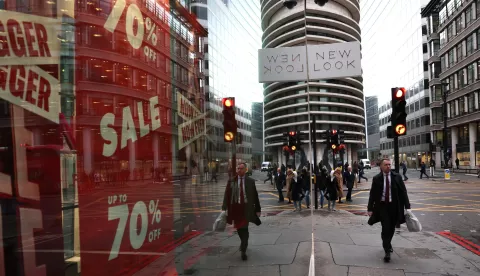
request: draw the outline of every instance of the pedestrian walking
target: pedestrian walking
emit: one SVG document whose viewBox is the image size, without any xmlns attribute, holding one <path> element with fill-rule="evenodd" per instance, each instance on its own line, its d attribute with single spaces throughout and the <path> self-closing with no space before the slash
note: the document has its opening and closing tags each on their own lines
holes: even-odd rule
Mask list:
<svg viewBox="0 0 480 276">
<path fill-rule="evenodd" d="M 346 183 L 346 185 L 348 190 L 346 198 L 347 203 L 348 202 L 352 202 L 351 195 L 352 197 L 352 192 L 354 184 L 355 179 L 355 175 L 352 171 L 352 167 L 350 165 L 347 169 L 347 173 L 345 175 L 347 185 Z"/>
<path fill-rule="evenodd" d="M 361 183 L 361 179 L 365 179 L 368 183 L 368 178 L 364 176 L 364 163 L 361 161 L 360 160 L 359 167 L 359 176 L 358 183 Z"/>
<path fill-rule="evenodd" d="M 326 188 L 327 190 L 327 185 L 329 185 L 331 181 L 331 178 L 326 167 L 327 166 L 322 166 L 319 177 L 317 179 L 317 183 L 318 181 L 317 187 L 319 191 L 320 200 L 320 204 L 321 208 L 323 208 L 325 195 L 327 193 Z"/>
<path fill-rule="evenodd" d="M 459 165 L 460 161 L 458 158 L 458 156 L 455 161 L 457 169 L 459 169 Z"/>
<path fill-rule="evenodd" d="M 290 169 L 288 169 L 286 175 L 286 187 L 288 202 L 288 204 L 292 204 L 292 200 L 291 202 L 292 196 L 292 186 L 291 184 L 293 176 L 293 171 Z M 292 177 L 289 177 L 289 175 L 292 175 Z"/>
<path fill-rule="evenodd" d="M 421 163 L 421 167 L 420 174 L 421 172 L 420 177 L 421 180 L 423 175 L 424 175 L 428 178 L 427 179 L 430 177 L 426 174 L 426 166 L 424 162 Z"/>
<path fill-rule="evenodd" d="M 281 170 L 281 168 L 277 168 L 277 174 L 275 178 L 275 182 L 276 186 L 279 196 L 279 203 L 284 201 L 283 191 L 282 191 L 285 184 L 286 179 L 285 175 Z"/>
<path fill-rule="evenodd" d="M 407 168 L 406 163 L 404 160 L 401 164 L 401 165 L 403 172 L 404 181 L 407 181 L 408 179 L 407 175 L 406 177 Z"/>
<path fill-rule="evenodd" d="M 326 187 L 327 193 L 328 207 L 328 211 L 336 211 L 335 207 L 336 203 L 336 200 L 338 196 L 338 190 L 339 184 L 340 182 L 340 186 L 343 181 L 341 178 L 341 170 L 334 170 L 336 171 L 332 171 L 332 177 L 331 181 L 327 181 L 327 185 Z"/>
<path fill-rule="evenodd" d="M 227 211 L 227 224 L 233 224 L 236 229 L 241 241 L 240 249 L 242 260 L 247 260 L 246 251 L 248 246 L 249 232 L 248 227 L 249 221 L 258 225 L 261 223 L 259 217 L 261 214 L 261 208 L 258 193 L 255 184 L 255 180 L 245 175 L 248 169 L 246 163 L 240 163 L 237 167 L 237 176 L 227 182 L 223 201 L 222 210 Z"/>
<path fill-rule="evenodd" d="M 264 180 L 264 184 L 268 181 L 270 180 L 272 186 L 273 184 L 273 179 L 272 168 L 269 168 L 267 172 L 267 179 Z"/>
<path fill-rule="evenodd" d="M 343 183 L 342 170 L 341 168 L 337 168 L 336 170 L 335 168 L 335 173 L 339 175 L 335 177 L 339 180 L 341 181 L 337 181 L 337 189 L 338 199 L 338 203 L 343 203 L 342 199 L 343 197 Z"/>
<path fill-rule="evenodd" d="M 291 197 L 293 201 L 294 209 L 294 211 L 301 211 L 301 201 L 303 197 L 303 194 L 302 185 L 301 181 L 297 181 L 297 176 L 295 171 L 291 170 L 289 170 L 287 176 L 287 180 L 290 179 L 291 193 Z"/>
<path fill-rule="evenodd" d="M 381 222 L 382 228 L 381 236 L 385 253 L 384 261 L 389 262 L 391 258 L 391 254 L 393 250 L 391 242 L 395 232 L 395 225 L 405 223 L 404 209 L 410 209 L 410 204 L 406 188 L 401 176 L 391 170 L 391 163 L 389 159 L 383 159 L 381 163 L 381 172 L 373 178 L 368 205 L 369 225 L 372 225 L 378 222 Z"/>
<path fill-rule="evenodd" d="M 430 159 L 430 175 L 433 176 L 434 176 L 435 171 L 435 167 L 436 163 L 434 159 Z"/>
<path fill-rule="evenodd" d="M 310 198 L 311 186 L 310 177 L 310 173 L 308 172 L 306 167 L 305 166 L 302 170 L 302 174 L 301 174 L 303 185 L 303 189 L 305 197 L 305 200 L 307 208 L 310 208 L 311 203 Z"/>
</svg>

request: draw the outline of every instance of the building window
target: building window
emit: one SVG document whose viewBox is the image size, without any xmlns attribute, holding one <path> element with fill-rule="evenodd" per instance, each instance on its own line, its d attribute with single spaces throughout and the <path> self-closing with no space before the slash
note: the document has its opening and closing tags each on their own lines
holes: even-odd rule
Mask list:
<svg viewBox="0 0 480 276">
<path fill-rule="evenodd" d="M 452 40 L 455 34 L 454 35 L 454 31 L 453 29 L 454 25 L 452 24 L 450 24 L 447 28 L 447 41 L 448 41 Z"/>
<path fill-rule="evenodd" d="M 456 27 L 457 33 L 463 30 L 464 26 L 463 21 L 464 23 L 463 18 L 464 17 L 460 16 L 456 19 L 455 23 L 456 21 Z"/>
<path fill-rule="evenodd" d="M 446 68 L 446 63 L 445 65 L 446 59 L 444 54 L 442 57 L 441 55 L 441 69 L 443 72 Z"/>
<path fill-rule="evenodd" d="M 474 81 L 474 69 L 475 63 L 471 63 L 473 64 L 468 65 L 467 70 L 467 82 L 468 84 L 472 84 Z"/>
<path fill-rule="evenodd" d="M 450 117 L 448 118 L 454 118 L 456 114 L 455 113 L 455 101 L 451 101 L 450 104 Z"/>
<path fill-rule="evenodd" d="M 458 75 L 458 88 L 463 88 L 465 84 L 465 74 L 464 69 L 460 69 L 462 70 L 459 70 Z"/>
<path fill-rule="evenodd" d="M 449 67 L 454 65 L 455 64 L 454 55 L 454 51 L 452 48 L 448 53 L 449 61 L 447 65 L 447 68 L 449 68 Z"/>
<path fill-rule="evenodd" d="M 464 101 L 464 97 L 460 97 L 458 100 L 459 110 L 459 115 L 463 115 L 465 110 L 464 109 L 465 105 Z"/>
<path fill-rule="evenodd" d="M 473 19 L 473 14 L 472 5 L 470 5 L 465 11 L 465 22 L 466 24 L 464 25 L 468 26 L 472 23 Z"/>
<path fill-rule="evenodd" d="M 445 30 L 441 32 L 440 35 L 440 47 L 443 47 L 445 45 L 446 41 L 446 30 Z"/>
<path fill-rule="evenodd" d="M 474 39 L 473 34 L 469 36 L 466 41 L 466 54 L 469 55 L 473 52 L 474 48 Z"/>
<path fill-rule="evenodd" d="M 475 97 L 474 93 L 470 93 L 467 97 L 468 107 L 468 113 L 470 113 L 474 111 L 474 101 Z"/>
<path fill-rule="evenodd" d="M 464 56 L 463 54 L 463 50 L 462 43 L 458 43 L 460 44 L 457 44 L 456 48 L 457 56 L 457 62 L 461 61 L 462 60 Z"/>
</svg>

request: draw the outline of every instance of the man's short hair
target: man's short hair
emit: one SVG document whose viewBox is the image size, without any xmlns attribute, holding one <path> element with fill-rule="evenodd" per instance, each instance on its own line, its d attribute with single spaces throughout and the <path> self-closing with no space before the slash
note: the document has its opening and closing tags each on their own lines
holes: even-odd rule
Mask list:
<svg viewBox="0 0 480 276">
<path fill-rule="evenodd" d="M 380 164 L 383 164 L 384 161 L 390 161 L 390 159 L 388 158 L 382 158 Z"/>
<path fill-rule="evenodd" d="M 237 167 L 240 165 L 244 165 L 245 168 L 248 168 L 247 164 L 244 162 L 242 162 L 238 164 Z"/>
</svg>

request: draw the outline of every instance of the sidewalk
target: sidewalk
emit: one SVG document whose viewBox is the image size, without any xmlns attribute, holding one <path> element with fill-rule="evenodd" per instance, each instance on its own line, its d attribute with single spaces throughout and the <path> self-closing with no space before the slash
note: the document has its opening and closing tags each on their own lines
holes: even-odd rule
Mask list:
<svg viewBox="0 0 480 276">
<path fill-rule="evenodd" d="M 315 275 L 340 276 L 386 275 L 391 276 L 439 276 L 443 275 L 476 276 L 480 275 L 480 256 L 474 254 L 437 234 L 429 232 L 409 233 L 404 225 L 396 233 L 392 243 L 394 250 L 391 263 L 384 263 L 380 236 L 381 228 L 379 223 L 373 226 L 366 225 L 367 218 L 363 216 L 356 216 L 344 211 L 330 212 L 318 209 L 314 214 L 314 239 Z M 221 275 L 235 276 L 240 275 L 269 275 L 296 276 L 308 275 L 312 244 L 312 226 L 310 212 L 305 210 L 300 213 L 286 211 L 276 216 L 262 217 L 262 225 L 258 227 L 250 224 L 250 239 L 247 254 L 249 259 L 245 262 L 240 259 L 239 238 L 230 226 L 225 232 L 207 232 L 193 239 L 164 256 L 159 258 L 135 275 L 206 275 L 210 276 Z M 179 274 L 162 274 L 163 271 L 175 271 Z"/>
</svg>

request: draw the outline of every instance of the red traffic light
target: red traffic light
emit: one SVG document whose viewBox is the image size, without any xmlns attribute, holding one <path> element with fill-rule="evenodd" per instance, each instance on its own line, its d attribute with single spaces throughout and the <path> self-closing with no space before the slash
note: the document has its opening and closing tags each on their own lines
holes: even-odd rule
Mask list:
<svg viewBox="0 0 480 276">
<path fill-rule="evenodd" d="M 290 136 L 295 136 L 296 134 L 296 132 L 292 131 L 290 132 L 289 133 Z"/>
<path fill-rule="evenodd" d="M 223 98 L 222 103 L 224 107 L 230 108 L 234 106 L 235 104 L 234 98 Z"/>
<path fill-rule="evenodd" d="M 406 89 L 402 87 L 400 88 L 398 88 L 395 93 L 395 95 L 394 93 L 395 98 L 401 99 L 399 98 L 404 98 L 406 93 Z"/>
<path fill-rule="evenodd" d="M 336 135 L 337 134 L 337 130 L 333 129 L 335 130 L 332 130 L 332 135 Z"/>
</svg>

